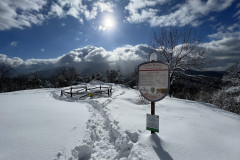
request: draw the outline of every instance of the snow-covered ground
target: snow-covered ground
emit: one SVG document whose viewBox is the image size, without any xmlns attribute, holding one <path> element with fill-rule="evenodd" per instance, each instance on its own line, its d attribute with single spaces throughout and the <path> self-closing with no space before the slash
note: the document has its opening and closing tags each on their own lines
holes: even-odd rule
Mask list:
<svg viewBox="0 0 240 160">
<path fill-rule="evenodd" d="M 82 141 L 85 131 L 87 121 L 90 115 L 85 103 L 80 103 L 60 101 L 53 98 L 52 93 L 53 89 L 40 89 L 38 90 L 30 90 L 5 93 L 0 94 L 0 160 L 44 160 L 53 159 L 63 152 L 69 152 L 66 148 L 72 147 Z"/>
<path fill-rule="evenodd" d="M 159 133 L 152 135 L 146 129 L 146 113 L 150 113 L 150 104 L 142 104 L 140 101 L 138 91 L 119 85 L 113 85 L 113 92 L 111 96 L 96 96 L 92 98 L 88 97 L 87 98 L 75 101 L 74 98 L 60 97 L 60 91 L 55 89 L 45 89 L 22 91 L 0 94 L 0 159 L 13 160 L 21 159 L 28 160 L 58 159 L 63 160 L 93 159 L 97 160 L 106 159 L 120 159 L 124 160 L 129 159 L 174 160 L 239 160 L 240 156 L 239 148 L 240 142 L 240 116 L 219 109 L 214 106 L 207 104 L 167 97 L 163 100 L 156 103 L 156 114 L 159 115 Z"/>
</svg>

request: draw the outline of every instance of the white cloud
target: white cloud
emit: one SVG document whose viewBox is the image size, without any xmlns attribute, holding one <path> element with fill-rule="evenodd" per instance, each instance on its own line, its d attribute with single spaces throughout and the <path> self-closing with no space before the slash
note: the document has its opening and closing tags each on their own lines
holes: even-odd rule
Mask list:
<svg viewBox="0 0 240 160">
<path fill-rule="evenodd" d="M 128 45 L 114 49 L 113 51 L 106 51 L 104 48 L 100 47 L 88 46 L 81 48 L 76 49 L 63 56 L 61 59 L 68 59 L 68 63 L 74 62 L 74 57 L 76 57 L 76 56 L 84 61 L 89 62 L 108 62 L 127 61 L 142 61 L 147 60 L 148 57 L 152 50 L 148 45 L 140 44 L 141 45 L 131 46 L 133 45 Z"/>
<path fill-rule="evenodd" d="M 83 4 L 81 0 L 57 0 L 54 2 L 43 0 L 0 0 L 0 30 L 7 30 L 12 28 L 16 28 L 23 29 L 26 27 L 30 27 L 34 24 L 41 25 L 46 18 L 50 18 L 55 17 L 63 18 L 67 16 L 71 16 L 79 20 L 80 23 L 82 23 L 86 20 L 90 20 L 94 19 L 101 12 L 113 12 L 113 8 L 114 6 L 112 2 L 106 2 L 102 0 L 96 1 L 90 1 L 87 3 Z M 47 9 L 47 4 L 51 5 L 48 11 L 43 12 L 43 9 Z"/>
<path fill-rule="evenodd" d="M 41 52 L 44 52 L 46 50 L 43 48 L 42 47 Z"/>
<path fill-rule="evenodd" d="M 32 24 L 41 24 L 44 19 L 44 17 L 40 12 L 47 3 L 47 1 L 45 0 L 31 0 L 33 1 L 25 0 L 17 0 L 13 1 L 5 0 L 1 0 L 0 3 L 0 30 L 5 30 L 13 28 L 17 28 L 22 29 L 25 27 L 31 27 Z"/>
<path fill-rule="evenodd" d="M 234 0 L 219 0 L 221 1 L 213 0 L 208 0 L 207 2 L 203 2 L 200 0 L 191 0 L 185 2 L 187 3 L 179 4 L 178 4 L 172 7 L 169 7 L 169 13 L 162 12 L 161 7 L 164 7 L 170 1 L 164 0 L 155 1 L 149 0 L 131 0 L 127 6 L 124 8 L 128 11 L 129 15 L 130 16 L 126 17 L 127 21 L 131 22 L 132 23 L 139 23 L 146 22 L 150 24 L 152 26 L 175 26 L 177 25 L 182 26 L 188 24 L 195 26 L 196 26 L 202 23 L 201 19 L 203 16 L 207 16 L 209 13 L 214 12 L 219 12 L 225 9 L 231 5 Z"/>
<path fill-rule="evenodd" d="M 105 2 L 101 0 L 99 1 L 93 2 L 89 1 L 88 3 L 84 4 L 79 0 L 57 0 L 57 3 L 53 3 L 51 7 L 51 9 L 48 15 L 50 16 L 54 16 L 62 18 L 63 17 L 68 16 L 66 15 L 79 19 L 80 22 L 83 23 L 83 18 L 87 19 L 85 20 L 90 20 L 95 19 L 95 18 L 99 13 L 100 12 L 113 12 L 113 9 L 112 9 L 114 5 L 110 2 Z"/>
<path fill-rule="evenodd" d="M 0 63 L 3 63 L 1 62 L 9 64 L 13 66 L 18 66 L 24 63 L 25 62 L 21 59 L 17 57 L 9 58 L 5 55 L 4 54 L 0 54 Z"/>
<path fill-rule="evenodd" d="M 111 51 L 107 51 L 101 47 L 88 46 L 81 48 L 75 49 L 64 55 L 53 59 L 29 59 L 25 61 L 19 58 L 13 57 L 15 58 L 8 58 L 5 54 L 0 54 L 0 62 L 10 63 L 8 64 L 14 65 L 16 70 L 26 73 L 27 72 L 32 72 L 42 70 L 51 69 L 56 67 L 74 65 L 76 69 L 81 72 L 86 72 L 90 70 L 94 72 L 99 71 L 104 72 L 108 69 L 119 69 L 126 74 L 132 72 L 135 68 L 140 62 L 148 60 L 149 54 L 153 52 L 153 51 L 150 47 L 146 45 L 141 44 L 134 46 L 128 45 L 121 47 L 115 49 Z"/>
<path fill-rule="evenodd" d="M 18 43 L 17 41 L 12 41 L 10 44 L 10 46 L 15 47 L 19 44 Z"/>
<path fill-rule="evenodd" d="M 231 37 L 223 37 L 222 39 L 214 40 L 213 40 L 210 42 L 202 44 L 203 47 L 207 48 L 207 52 L 209 56 L 210 56 L 214 59 L 214 63 L 210 66 L 209 70 L 224 70 L 229 66 L 233 64 L 233 63 L 240 62 L 240 39 Z"/>
<path fill-rule="evenodd" d="M 149 54 L 152 53 L 153 50 L 152 49 L 151 50 L 149 46 L 141 44 L 142 45 L 131 46 L 133 45 L 128 45 L 121 47 L 117 48 L 111 52 L 109 52 L 110 56 L 108 57 L 108 61 L 144 61 L 148 60 Z"/>
<path fill-rule="evenodd" d="M 153 7 L 158 4 L 163 4 L 167 2 L 167 0 L 130 0 L 130 1 L 127 7 L 126 8 L 126 9 L 133 11 L 140 9 L 142 9 L 146 7 Z"/>
<path fill-rule="evenodd" d="M 92 48 L 91 49 L 87 51 L 89 52 L 83 57 L 84 61 L 93 62 L 99 62 L 99 61 L 103 62 L 107 61 L 107 57 L 109 56 L 108 51 L 107 53 L 105 49 L 101 47 L 97 48 L 98 47 L 94 47 L 88 46 Z"/>
<path fill-rule="evenodd" d="M 94 4 L 100 8 L 100 12 L 105 12 L 103 11 L 111 12 L 109 13 L 113 12 L 113 8 L 112 10 L 113 6 L 113 4 L 109 2 L 104 2 L 106 3 L 102 2 L 96 2 L 98 3 Z"/>
<path fill-rule="evenodd" d="M 95 19 L 96 15 L 97 17 L 98 11 L 98 10 L 96 6 L 95 6 L 91 9 L 93 10 L 88 10 L 85 6 L 84 12 L 85 18 L 88 20 Z"/>
<path fill-rule="evenodd" d="M 231 57 L 235 55 L 235 56 L 239 56 L 240 58 L 240 39 L 230 38 L 224 38 L 220 40 L 214 40 L 210 42 L 206 43 L 205 42 L 203 46 L 207 48 L 208 49 L 213 50 L 217 53 L 214 55 L 217 56 L 221 54 L 222 55 Z"/>
<path fill-rule="evenodd" d="M 225 26 L 221 24 L 217 24 L 214 28 L 217 32 L 213 34 L 208 35 L 208 36 L 211 40 L 210 42 L 202 44 L 203 47 L 207 48 L 209 56 L 210 56 L 215 59 L 215 63 L 212 64 L 212 68 L 208 69 L 215 70 L 224 70 L 229 66 L 233 64 L 233 63 L 240 62 L 240 25 L 239 23 L 235 23 L 230 25 Z"/>
<path fill-rule="evenodd" d="M 132 72 L 139 63 L 148 60 L 149 54 L 153 52 L 153 49 L 146 45 L 141 44 L 134 46 L 128 45 L 114 49 L 113 51 L 106 51 L 104 48 L 100 47 L 88 46 L 81 48 L 76 49 L 63 56 L 59 59 L 57 63 L 63 65 L 67 65 L 71 64 L 75 66 L 81 72 L 87 71 L 90 70 L 96 72 L 96 71 L 105 72 L 107 68 L 108 69 L 119 69 L 125 74 Z M 80 63 L 79 62 L 78 64 L 76 59 L 78 59 Z"/>
<path fill-rule="evenodd" d="M 0 62 L 5 62 L 15 66 L 15 69 L 24 73 L 50 69 L 63 66 L 73 66 L 81 73 L 90 72 L 104 72 L 108 69 L 119 69 L 125 74 L 132 72 L 136 68 L 139 63 L 149 60 L 149 55 L 155 51 L 155 50 L 145 44 L 140 44 L 135 46 L 129 45 L 122 46 L 115 49 L 111 51 L 108 51 L 101 47 L 87 46 L 73 50 L 68 53 L 56 58 L 52 59 L 29 59 L 25 61 L 17 57 L 9 58 L 5 54 L 0 54 Z M 230 65 L 236 62 L 240 62 L 240 40 L 235 38 L 224 38 L 220 40 L 213 40 L 210 42 L 202 44 L 202 47 L 208 48 L 208 55 L 215 59 L 215 63 L 207 67 L 212 67 L 210 68 L 204 68 L 210 70 L 223 70 Z"/>
<path fill-rule="evenodd" d="M 234 17 L 238 17 L 236 18 L 240 19 L 240 8 L 233 16 Z"/>
<path fill-rule="evenodd" d="M 10 3 L 9 0 L 1 0 L 7 2 L 8 2 L 15 8 L 17 8 L 21 9 L 25 11 L 37 11 L 41 10 L 43 6 L 47 3 L 45 0 L 30 0 L 32 1 L 26 0 L 11 0 Z"/>
<path fill-rule="evenodd" d="M 80 12 L 81 14 L 84 10 L 84 4 L 83 6 L 82 1 L 76 0 L 57 0 L 56 3 L 52 3 L 50 10 L 48 14 L 48 16 L 58 17 L 61 18 L 67 16 L 67 15 L 70 16 L 74 17 L 78 19 L 79 17 L 81 20 L 80 16 Z"/>
<path fill-rule="evenodd" d="M 65 15 L 62 7 L 57 4 L 58 3 L 53 3 L 51 6 L 51 8 L 49 14 L 49 15 L 54 16 L 63 17 Z"/>
<path fill-rule="evenodd" d="M 220 25 L 215 26 L 215 29 L 217 29 L 217 32 L 213 34 L 208 35 L 209 38 L 214 39 L 232 38 L 240 39 L 240 25 L 239 23 L 235 23 L 233 24 L 228 26 Z"/>
</svg>

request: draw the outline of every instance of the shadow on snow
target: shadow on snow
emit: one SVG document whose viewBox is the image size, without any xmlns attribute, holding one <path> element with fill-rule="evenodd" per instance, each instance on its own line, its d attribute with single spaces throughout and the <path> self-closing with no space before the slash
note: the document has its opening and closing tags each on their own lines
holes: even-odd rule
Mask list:
<svg viewBox="0 0 240 160">
<path fill-rule="evenodd" d="M 153 143 L 153 146 L 152 146 L 157 155 L 158 155 L 159 159 L 164 160 L 173 160 L 173 159 L 169 153 L 164 150 L 161 144 L 161 140 L 157 134 L 152 134 L 151 137 L 151 139 L 155 145 Z"/>
</svg>

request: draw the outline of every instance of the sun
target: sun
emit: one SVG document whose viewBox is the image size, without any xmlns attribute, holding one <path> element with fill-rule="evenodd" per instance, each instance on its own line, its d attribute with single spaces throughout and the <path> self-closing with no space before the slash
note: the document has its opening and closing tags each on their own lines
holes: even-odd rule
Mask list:
<svg viewBox="0 0 240 160">
<path fill-rule="evenodd" d="M 115 26 L 115 21 L 113 17 L 114 16 L 108 16 L 110 15 L 106 16 L 103 18 L 102 25 L 100 25 L 98 29 L 103 31 L 108 30 L 112 30 Z"/>
<path fill-rule="evenodd" d="M 104 27 L 107 28 L 111 29 L 114 25 L 114 20 L 110 17 L 106 17 L 104 20 Z"/>
</svg>

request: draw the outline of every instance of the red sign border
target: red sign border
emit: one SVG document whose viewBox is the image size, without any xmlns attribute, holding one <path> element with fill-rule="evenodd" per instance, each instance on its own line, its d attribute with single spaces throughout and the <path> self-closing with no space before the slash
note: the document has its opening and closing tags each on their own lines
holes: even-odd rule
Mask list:
<svg viewBox="0 0 240 160">
<path fill-rule="evenodd" d="M 141 63 L 138 67 L 138 89 L 141 95 L 146 99 L 149 101 L 154 102 L 160 101 L 160 100 L 164 99 L 167 95 L 169 91 L 170 87 L 170 76 L 169 65 L 166 64 L 161 62 L 162 61 L 153 61 L 149 62 Z M 168 87 L 167 91 L 164 95 L 164 96 L 159 99 L 155 100 L 152 100 L 144 96 L 140 90 L 139 89 L 140 88 L 139 83 L 139 74 L 140 70 L 139 69 L 142 65 L 149 64 L 151 63 L 155 63 L 159 64 L 160 63 L 168 66 L 168 70 L 167 68 L 168 72 Z"/>
</svg>

